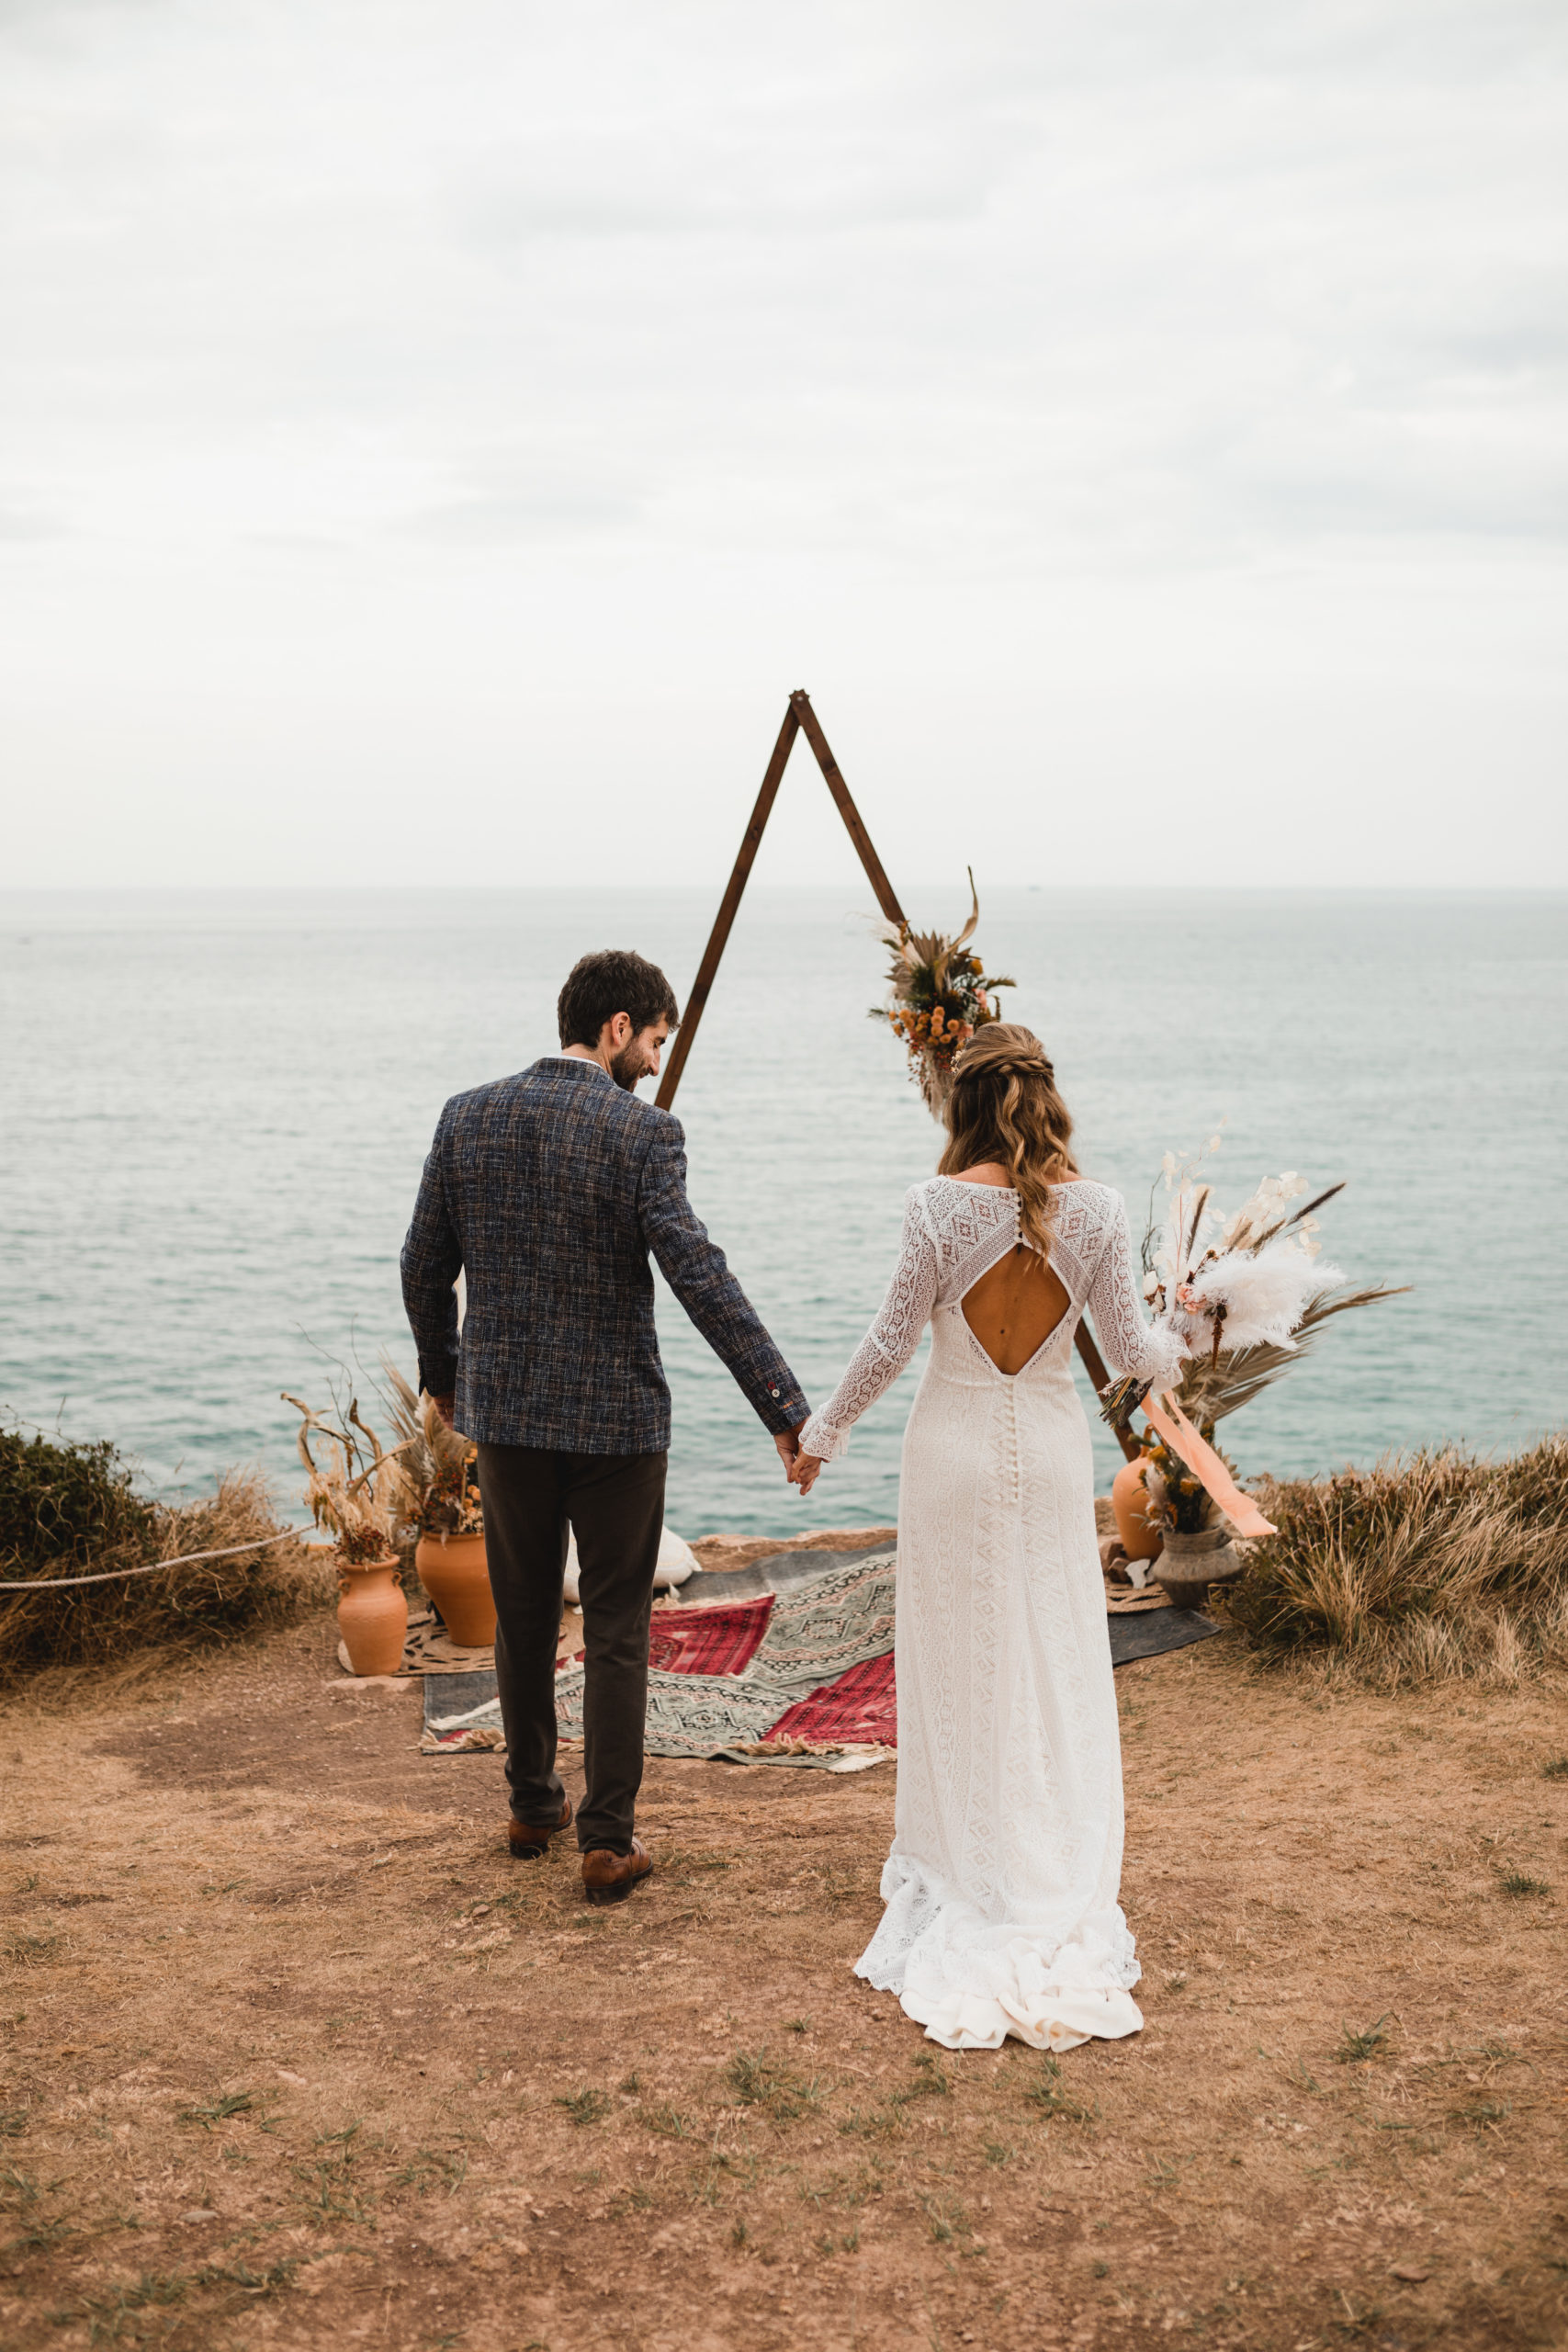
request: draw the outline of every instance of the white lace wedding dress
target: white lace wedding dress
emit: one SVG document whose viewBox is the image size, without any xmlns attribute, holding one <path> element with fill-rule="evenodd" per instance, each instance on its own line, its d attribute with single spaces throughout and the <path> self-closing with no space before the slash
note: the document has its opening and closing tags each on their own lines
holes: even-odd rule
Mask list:
<svg viewBox="0 0 1568 2352">
<path fill-rule="evenodd" d="M 1051 2050 L 1138 2030 L 1143 2019 L 1129 1992 L 1141 1973 L 1118 1898 L 1123 1833 L 1119 1728 L 1096 1532 L 1089 1430 L 1070 1374 L 1074 1329 L 1087 1306 L 1103 1353 L 1116 1371 L 1168 1383 L 1185 1351 L 1179 1340 L 1144 1323 L 1121 1196 L 1082 1180 L 1055 1188 L 1049 1258 L 1071 1306 L 1027 1365 L 1010 1377 L 1000 1371 L 968 1326 L 960 1305 L 970 1287 L 1020 1241 L 1014 1193 L 937 1177 L 909 1192 L 900 1258 L 883 1306 L 831 1400 L 801 1431 L 802 1449 L 829 1461 L 844 1452 L 849 1429 L 908 1364 L 928 1319 L 934 1327 L 931 1355 L 904 1436 L 898 1529 L 896 1635 L 898 1749 L 895 1837 L 880 1883 L 886 1915 L 856 1969 L 948 2048 L 998 2048 L 1008 2034 Z"/>
</svg>

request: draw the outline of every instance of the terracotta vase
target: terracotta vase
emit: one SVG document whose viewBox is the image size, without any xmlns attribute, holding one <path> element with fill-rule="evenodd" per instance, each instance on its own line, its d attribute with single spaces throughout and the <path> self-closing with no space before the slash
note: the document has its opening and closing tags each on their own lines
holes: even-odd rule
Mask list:
<svg viewBox="0 0 1568 2352">
<path fill-rule="evenodd" d="M 452 1641 L 461 1646 L 491 1646 L 495 1639 L 496 1612 L 489 1580 L 484 1535 L 482 1532 L 467 1534 L 423 1534 L 414 1555 L 420 1579 L 437 1608 Z"/>
<path fill-rule="evenodd" d="M 1126 1463 L 1112 1480 L 1111 1499 L 1119 1537 L 1129 1559 L 1152 1561 L 1161 1554 L 1162 1532 L 1152 1523 L 1150 1503 L 1145 1481 L 1148 1457 L 1139 1456 Z"/>
<path fill-rule="evenodd" d="M 1229 1581 L 1240 1575 L 1243 1563 L 1231 1545 L 1229 1527 L 1219 1524 L 1191 1533 L 1171 1532 L 1167 1535 L 1156 1577 L 1176 1608 L 1201 1608 L 1213 1583 Z"/>
<path fill-rule="evenodd" d="M 397 1674 L 401 1668 L 408 1621 L 407 1600 L 400 1587 L 400 1567 L 394 1554 L 381 1560 L 359 1565 L 338 1561 L 340 1600 L 337 1614 L 340 1634 L 355 1676 Z"/>
</svg>

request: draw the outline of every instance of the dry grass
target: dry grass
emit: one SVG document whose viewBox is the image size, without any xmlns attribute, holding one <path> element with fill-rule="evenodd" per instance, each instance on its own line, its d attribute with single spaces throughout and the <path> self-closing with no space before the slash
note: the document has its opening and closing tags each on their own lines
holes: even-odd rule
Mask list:
<svg viewBox="0 0 1568 2352">
<path fill-rule="evenodd" d="M 1509 1462 L 1478 1461 L 1452 1447 L 1426 1452 L 1320 1481 L 1265 1482 L 1257 1491 L 1279 1533 L 1253 1546 L 1245 1576 L 1222 1595 L 1221 1607 L 1265 1657 L 1275 1662 L 1307 1658 L 1349 1673 L 1373 1687 L 1392 1690 L 1458 1676 L 1511 1684 L 1524 1675 L 1568 1667 L 1568 1438 L 1557 1434 Z"/>
<path fill-rule="evenodd" d="M 118 1674 L 149 1672 L 162 1657 L 293 1622 L 321 1604 L 333 1585 L 319 1554 L 294 1541 L 228 1559 L 170 1567 L 88 1587 L 51 1589 L 52 1580 L 119 1565 L 220 1549 L 278 1532 L 265 1483 L 255 1473 L 231 1472 L 212 1497 L 173 1510 L 136 1496 L 128 1472 L 107 1446 L 70 1447 L 36 1440 L 0 1454 L 0 1523 L 7 1539 L 0 1576 L 49 1579 L 37 1591 L 0 1594 L 0 1687 L 42 1673 L 89 1666 L 108 1666 Z"/>
<path fill-rule="evenodd" d="M 329 1617 L 221 1653 L 201 1653 L 67 1724 L 28 1693 L 0 1714 L 8 1805 L 0 1873 L 12 1946 L 0 1962 L 0 2342 L 18 2352 L 141 2345 L 173 2352 L 304 2352 L 355 2343 L 400 2352 L 1335 2352 L 1358 2346 L 1510 2352 L 1562 2341 L 1568 2274 L 1559 1908 L 1568 1815 L 1560 1706 L 1541 1687 L 1339 1696 L 1253 1671 L 1235 1641 L 1215 1641 L 1119 1672 L 1130 1814 L 1125 1899 L 1145 1961 L 1143 2036 L 1066 2053 L 940 2053 L 848 1968 L 875 1920 L 893 1777 L 654 1762 L 640 1815 L 660 1867 L 626 1905 L 604 1913 L 582 1905 L 570 1855 L 511 1865 L 497 1758 L 420 1758 L 411 1691 L 360 1692 L 333 1674 Z"/>
</svg>

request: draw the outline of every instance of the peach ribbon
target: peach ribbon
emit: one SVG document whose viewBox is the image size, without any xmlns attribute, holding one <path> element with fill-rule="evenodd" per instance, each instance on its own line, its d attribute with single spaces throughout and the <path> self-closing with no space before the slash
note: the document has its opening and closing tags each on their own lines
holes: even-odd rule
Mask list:
<svg viewBox="0 0 1568 2352">
<path fill-rule="evenodd" d="M 1159 1437 L 1182 1460 L 1244 1537 L 1268 1536 L 1277 1532 L 1253 1501 L 1237 1487 L 1228 1469 L 1168 1394 L 1157 1404 L 1152 1394 L 1145 1398 L 1140 1408 Z"/>
</svg>

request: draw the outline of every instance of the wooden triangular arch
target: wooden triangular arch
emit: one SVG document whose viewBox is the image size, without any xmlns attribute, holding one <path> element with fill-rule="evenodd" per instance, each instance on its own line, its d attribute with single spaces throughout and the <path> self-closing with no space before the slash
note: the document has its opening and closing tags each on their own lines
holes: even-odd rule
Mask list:
<svg viewBox="0 0 1568 2352">
<path fill-rule="evenodd" d="M 656 1099 L 659 1108 L 671 1108 L 796 737 L 805 733 L 886 919 L 901 927 L 907 921 L 805 689 L 793 692 L 686 1005 L 674 1046 Z M 1080 1357 L 1097 1393 L 1108 1386 L 1110 1375 L 1085 1322 L 1080 1317 L 1076 1337 Z M 1118 1430 L 1123 1451 L 1132 1458 L 1139 1448 L 1128 1430 Z"/>
</svg>

